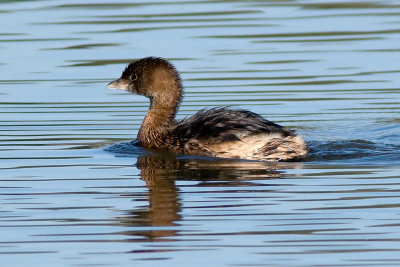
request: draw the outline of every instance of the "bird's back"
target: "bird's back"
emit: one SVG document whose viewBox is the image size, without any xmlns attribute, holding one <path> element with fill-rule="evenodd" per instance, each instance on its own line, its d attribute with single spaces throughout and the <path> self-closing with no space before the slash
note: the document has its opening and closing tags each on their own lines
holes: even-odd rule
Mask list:
<svg viewBox="0 0 400 267">
<path fill-rule="evenodd" d="M 224 107 L 222 108 L 216 108 L 200 111 L 191 117 L 178 122 L 176 126 L 173 130 L 174 139 L 179 143 L 181 153 L 197 155 L 204 155 L 228 158 L 237 158 L 257 160 L 290 160 L 303 158 L 307 152 L 307 148 L 303 139 L 288 129 L 265 119 L 259 115 L 246 110 L 230 109 Z"/>
</svg>

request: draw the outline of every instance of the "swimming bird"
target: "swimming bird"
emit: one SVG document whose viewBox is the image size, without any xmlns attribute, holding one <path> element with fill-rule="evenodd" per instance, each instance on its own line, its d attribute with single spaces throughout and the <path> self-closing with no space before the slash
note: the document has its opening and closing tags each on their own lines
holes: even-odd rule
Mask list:
<svg viewBox="0 0 400 267">
<path fill-rule="evenodd" d="M 137 136 L 138 145 L 149 150 L 174 152 L 178 154 L 206 156 L 225 158 L 237 158 L 251 160 L 282 161 L 301 160 L 307 155 L 308 149 L 304 140 L 293 131 L 270 121 L 255 113 L 240 109 L 231 109 L 227 107 L 217 107 L 209 109 L 202 109 L 191 117 L 179 120 L 174 119 L 183 97 L 183 88 L 181 78 L 177 70 L 168 60 L 158 57 L 147 57 L 134 61 L 127 65 L 121 76 L 107 85 L 108 89 L 121 89 L 150 98 L 150 107 L 145 116 Z"/>
</svg>

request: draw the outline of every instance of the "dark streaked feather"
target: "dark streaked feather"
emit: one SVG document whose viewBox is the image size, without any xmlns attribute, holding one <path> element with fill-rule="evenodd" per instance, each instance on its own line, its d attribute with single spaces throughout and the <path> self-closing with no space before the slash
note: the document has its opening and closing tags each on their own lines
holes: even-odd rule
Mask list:
<svg viewBox="0 0 400 267">
<path fill-rule="evenodd" d="M 220 108 L 205 109 L 201 110 L 191 117 L 178 122 L 174 132 L 177 138 L 183 140 L 195 139 L 208 142 L 209 143 L 218 143 L 226 141 L 238 141 L 245 137 L 256 134 L 278 134 L 284 137 L 294 135 L 294 133 L 287 129 L 279 125 L 265 119 L 259 115 L 249 111 L 237 109 L 230 109 L 226 107 L 218 107 Z"/>
</svg>

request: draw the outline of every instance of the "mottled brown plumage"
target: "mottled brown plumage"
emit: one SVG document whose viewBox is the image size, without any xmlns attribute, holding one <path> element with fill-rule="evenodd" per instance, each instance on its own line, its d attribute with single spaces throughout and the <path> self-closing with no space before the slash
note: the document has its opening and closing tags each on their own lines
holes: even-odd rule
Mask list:
<svg viewBox="0 0 400 267">
<path fill-rule="evenodd" d="M 165 59 L 154 57 L 148 57 L 130 63 L 123 72 L 120 78 L 110 83 L 107 87 L 111 89 L 122 89 L 148 97 L 150 101 L 150 107 L 144 119 L 137 138 L 139 145 L 149 149 L 194 155 L 212 156 L 226 158 L 238 158 L 254 160 L 268 160 L 272 161 L 301 159 L 306 156 L 308 149 L 303 139 L 292 131 L 286 128 L 264 119 L 259 115 L 249 111 L 236 109 L 229 109 L 224 107 L 201 110 L 192 117 L 178 121 L 174 119 L 183 95 L 183 90 L 180 77 L 174 66 Z"/>
</svg>

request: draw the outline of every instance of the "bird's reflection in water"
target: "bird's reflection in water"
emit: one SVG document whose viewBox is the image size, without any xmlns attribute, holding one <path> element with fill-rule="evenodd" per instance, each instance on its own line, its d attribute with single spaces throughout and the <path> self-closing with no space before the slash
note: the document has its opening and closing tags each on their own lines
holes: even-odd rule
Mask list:
<svg viewBox="0 0 400 267">
<path fill-rule="evenodd" d="M 177 236 L 182 207 L 179 196 L 179 190 L 176 184 L 177 181 L 198 181 L 197 186 L 214 186 L 224 187 L 257 185 L 257 180 L 263 180 L 282 177 L 282 169 L 293 168 L 300 167 L 295 163 L 276 163 L 206 158 L 177 158 L 172 155 L 160 155 L 148 154 L 139 156 L 136 165 L 140 171 L 141 179 L 145 182 L 149 192 L 148 200 L 149 204 L 146 209 L 134 210 L 130 211 L 127 215 L 120 219 L 124 225 L 137 227 L 142 225 L 146 230 L 130 232 L 131 235 L 146 237 L 154 241 L 172 241 L 164 237 L 169 237 Z M 157 239 L 163 237 L 163 239 Z"/>
</svg>

